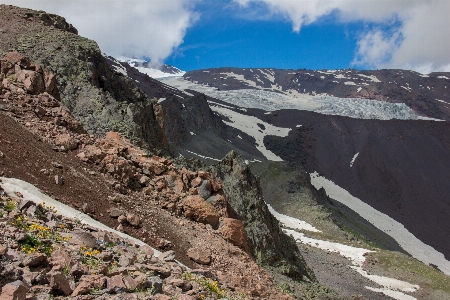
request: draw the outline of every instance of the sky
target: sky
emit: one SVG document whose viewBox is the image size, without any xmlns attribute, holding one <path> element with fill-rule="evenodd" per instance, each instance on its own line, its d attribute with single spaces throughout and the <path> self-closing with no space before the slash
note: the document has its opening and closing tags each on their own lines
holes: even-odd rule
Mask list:
<svg viewBox="0 0 450 300">
<path fill-rule="evenodd" d="M 0 0 L 0 3 L 11 4 L 62 15 L 79 30 L 80 35 L 96 40 L 103 52 L 113 56 L 120 55 L 173 65 L 183 70 L 189 70 L 219 67 L 261 67 L 287 69 L 343 69 L 347 68 L 366 69 L 396 68 L 414 70 L 425 74 L 435 71 L 450 71 L 450 0 L 89 0 Z"/>
</svg>

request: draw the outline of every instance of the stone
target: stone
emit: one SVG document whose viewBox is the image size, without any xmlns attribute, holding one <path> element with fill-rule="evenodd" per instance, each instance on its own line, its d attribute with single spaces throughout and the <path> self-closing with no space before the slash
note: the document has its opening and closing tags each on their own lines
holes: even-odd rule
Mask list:
<svg viewBox="0 0 450 300">
<path fill-rule="evenodd" d="M 71 295 L 73 297 L 80 295 L 88 294 L 92 292 L 95 289 L 102 289 L 105 285 L 106 281 L 106 277 L 102 275 L 87 275 L 89 276 L 84 276 L 82 277 L 80 282 Z"/>
<path fill-rule="evenodd" d="M 151 276 L 147 277 L 147 286 L 151 288 L 156 294 L 161 293 L 162 291 L 163 282 L 162 279 L 157 276 Z"/>
<path fill-rule="evenodd" d="M 123 281 L 125 285 L 126 286 L 128 291 L 135 291 L 138 286 L 138 285 L 137 281 L 130 276 L 125 276 L 123 279 Z"/>
<path fill-rule="evenodd" d="M 195 188 L 202 184 L 203 181 L 202 178 L 198 177 L 194 179 L 191 182 L 191 187 L 194 187 Z"/>
<path fill-rule="evenodd" d="M 84 231 L 78 230 L 76 230 L 66 235 L 72 238 L 67 242 L 74 245 L 78 245 L 82 247 L 85 246 L 89 248 L 95 248 L 97 245 L 97 239 L 90 233 Z M 64 236 L 67 234 L 60 234 Z"/>
<path fill-rule="evenodd" d="M 150 246 L 146 245 L 141 245 L 139 248 L 141 251 L 145 253 L 147 259 L 149 259 L 154 256 L 154 251 Z"/>
<path fill-rule="evenodd" d="M 107 288 L 112 291 L 110 292 L 117 293 L 121 293 L 126 292 L 127 287 L 126 286 L 123 281 L 123 276 L 121 275 L 115 275 L 107 279 Z"/>
<path fill-rule="evenodd" d="M 6 246 L 0 245 L 0 256 L 4 256 L 7 252 L 8 248 Z"/>
<path fill-rule="evenodd" d="M 150 181 L 150 178 L 147 176 L 144 175 L 140 177 L 139 182 L 142 186 L 146 186 L 149 181 Z"/>
<path fill-rule="evenodd" d="M 63 179 L 61 175 L 56 175 L 54 176 L 55 182 L 55 184 L 59 185 L 63 185 Z"/>
<path fill-rule="evenodd" d="M 45 265 L 47 262 L 47 257 L 45 254 L 41 253 L 32 253 L 34 254 L 27 255 L 23 261 L 24 262 L 22 262 L 24 266 L 32 267 L 36 267 L 40 265 Z"/>
<path fill-rule="evenodd" d="M 219 231 L 225 239 L 229 241 L 233 244 L 241 248 L 241 249 L 248 250 L 247 239 L 246 230 L 245 232 L 245 227 L 242 221 L 236 219 L 228 218 L 224 218 L 222 225 L 219 229 Z"/>
<path fill-rule="evenodd" d="M 88 266 L 81 263 L 82 262 L 76 262 L 70 270 L 70 274 L 76 278 L 79 278 L 84 275 L 88 274 L 89 270 L 89 268 Z"/>
<path fill-rule="evenodd" d="M 171 271 L 168 269 L 167 268 L 150 265 L 143 265 L 143 267 L 149 271 L 162 276 L 163 277 L 167 277 L 171 275 Z"/>
<path fill-rule="evenodd" d="M 197 189 L 198 189 L 198 195 L 199 195 L 204 199 L 208 199 L 211 195 L 211 185 L 209 180 L 203 180 L 201 184 Z"/>
<path fill-rule="evenodd" d="M 214 229 L 218 225 L 219 219 L 219 215 L 213 206 L 205 201 L 203 198 L 198 195 L 191 195 L 182 200 L 182 205 L 184 209 L 184 215 L 188 218 L 204 224 L 210 224 Z"/>
<path fill-rule="evenodd" d="M 174 261 L 175 259 L 175 252 L 173 250 L 169 250 L 171 251 L 168 251 L 161 253 L 158 257 L 159 260 L 162 261 L 168 262 L 169 261 Z"/>
<path fill-rule="evenodd" d="M 34 114 L 35 112 L 36 116 L 40 118 L 44 117 L 47 113 L 46 109 L 40 106 L 36 106 L 35 110 L 34 108 Z"/>
<path fill-rule="evenodd" d="M 87 203 L 84 203 L 81 208 L 81 210 L 85 213 L 93 213 L 94 211 L 93 207 Z"/>
<path fill-rule="evenodd" d="M 211 262 L 211 254 L 210 250 L 207 249 L 191 248 L 186 253 L 189 258 L 195 262 L 199 264 L 205 265 L 209 265 Z"/>
<path fill-rule="evenodd" d="M 127 214 L 126 217 L 127 222 L 133 226 L 138 227 L 141 223 L 141 219 L 137 216 L 134 214 Z"/>
<path fill-rule="evenodd" d="M 111 218 L 117 218 L 122 215 L 123 215 L 123 212 L 120 210 L 116 208 L 115 208 L 111 209 L 111 210 L 109 214 Z"/>
<path fill-rule="evenodd" d="M 22 281 L 18 280 L 13 282 L 9 283 L 2 287 L 0 297 L 1 300 L 24 300 L 26 299 L 26 295 L 29 289 Z"/>
<path fill-rule="evenodd" d="M 35 203 L 34 202 L 30 200 L 22 199 L 18 207 L 20 211 L 22 211 L 26 210 L 31 206 L 35 206 Z"/>
<path fill-rule="evenodd" d="M 178 297 L 178 300 L 194 300 L 197 299 L 192 296 L 184 294 L 180 294 Z"/>
<path fill-rule="evenodd" d="M 24 255 L 23 253 L 18 251 L 14 249 L 9 248 L 5 254 L 4 256 L 9 260 L 12 261 L 23 261 Z"/>
<path fill-rule="evenodd" d="M 119 224 L 125 224 L 127 220 L 126 216 L 124 215 L 120 215 L 118 218 L 118 219 Z"/>
<path fill-rule="evenodd" d="M 70 295 L 72 293 L 73 289 L 69 281 L 63 273 L 51 271 L 47 273 L 47 277 L 50 286 L 55 292 L 64 294 L 66 296 Z"/>
<path fill-rule="evenodd" d="M 50 265 L 55 266 L 59 266 L 62 268 L 67 266 L 71 263 L 71 259 L 69 255 L 65 250 L 59 249 L 60 250 L 55 250 L 51 255 L 49 261 Z"/>
<path fill-rule="evenodd" d="M 74 150 L 78 148 L 78 142 L 68 134 L 61 134 L 56 136 L 54 141 L 57 146 L 65 146 L 63 147 L 67 150 Z"/>
<path fill-rule="evenodd" d="M 27 234 L 22 232 L 18 232 L 20 233 L 15 233 L 14 236 L 16 242 L 21 242 L 26 240 L 27 238 Z"/>
<path fill-rule="evenodd" d="M 120 266 L 125 267 L 129 266 L 131 264 L 131 260 L 127 257 L 122 255 L 119 259 L 118 262 Z"/>
</svg>

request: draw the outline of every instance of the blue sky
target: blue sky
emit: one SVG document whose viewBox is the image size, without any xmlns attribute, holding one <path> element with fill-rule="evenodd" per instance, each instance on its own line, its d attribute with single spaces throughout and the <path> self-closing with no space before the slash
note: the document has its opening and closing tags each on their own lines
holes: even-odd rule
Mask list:
<svg viewBox="0 0 450 300">
<path fill-rule="evenodd" d="M 291 23 L 283 18 L 257 20 L 247 19 L 231 9 L 219 9 L 200 9 L 201 14 L 198 20 L 187 31 L 183 42 L 166 60 L 167 64 L 174 65 L 183 70 L 188 70 L 217 67 L 262 67 L 294 69 L 302 68 L 311 69 L 339 69 L 353 67 L 351 63 L 355 55 L 356 49 L 357 34 L 363 24 L 359 22 L 353 22 L 345 24 L 336 22 L 332 16 L 324 19 L 320 22 L 306 26 L 299 32 L 294 32 Z"/>
<path fill-rule="evenodd" d="M 164 62 L 186 70 L 226 66 L 239 67 L 255 67 L 325 69 L 357 68 L 361 69 L 390 68 L 410 69 L 425 73 L 436 71 L 450 71 L 450 0 L 444 0 L 69 0 L 0 0 L 0 2 L 45 11 L 63 16 L 78 29 L 80 35 L 95 40 L 106 54 L 114 56 L 122 55 L 134 58 L 146 57 L 155 62 Z"/>
</svg>

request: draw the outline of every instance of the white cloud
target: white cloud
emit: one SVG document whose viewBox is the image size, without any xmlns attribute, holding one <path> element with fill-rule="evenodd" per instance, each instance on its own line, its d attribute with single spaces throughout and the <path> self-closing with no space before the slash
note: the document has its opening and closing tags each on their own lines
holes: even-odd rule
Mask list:
<svg viewBox="0 0 450 300">
<path fill-rule="evenodd" d="M 376 24 L 375 28 L 365 32 L 359 37 L 355 59 L 353 63 L 358 66 L 381 68 L 396 68 L 413 69 L 421 72 L 440 71 L 450 71 L 450 58 L 449 54 L 450 44 L 450 19 L 447 15 L 450 11 L 450 0 L 392 0 L 386 1 L 370 0 L 232 0 L 242 6 L 246 6 L 257 3 L 265 3 L 272 14 L 281 15 L 291 21 L 294 31 L 300 31 L 303 26 L 316 22 L 323 17 L 335 12 L 340 22 L 364 21 Z M 383 31 L 380 25 L 391 25 L 395 22 L 401 23 L 396 29 L 389 32 Z"/>
<path fill-rule="evenodd" d="M 198 15 L 193 8 L 193 4 L 197 1 L 183 0 L 154 0 L 148 1 L 138 0 L 20 0 L 0 0 L 0 3 L 10 4 L 45 11 L 63 16 L 78 29 L 80 35 L 97 41 L 102 51 L 110 55 L 123 55 L 135 57 L 148 57 L 154 62 L 160 62 L 170 55 L 174 49 L 182 43 L 186 30 L 196 21 Z"/>
</svg>

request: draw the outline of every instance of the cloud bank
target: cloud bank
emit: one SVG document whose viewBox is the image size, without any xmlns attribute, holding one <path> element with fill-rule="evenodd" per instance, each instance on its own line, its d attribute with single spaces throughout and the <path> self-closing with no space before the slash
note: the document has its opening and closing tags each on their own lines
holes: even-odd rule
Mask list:
<svg viewBox="0 0 450 300">
<path fill-rule="evenodd" d="M 335 14 L 340 22 L 364 21 L 371 24 L 370 28 L 360 33 L 357 44 L 357 48 L 352 65 L 367 68 L 392 68 L 413 69 L 425 74 L 434 71 L 450 71 L 450 19 L 447 15 L 450 11 L 450 0 L 392 0 L 388 1 L 370 0 L 265 0 L 232 0 L 243 7 L 264 3 L 269 11 L 274 15 L 282 15 L 291 22 L 294 31 L 299 32 L 303 26 L 318 22 L 323 17 Z M 388 26 L 391 30 L 385 30 Z"/>
<path fill-rule="evenodd" d="M 133 0 L 39 0 L 0 0 L 0 3 L 9 4 L 38 10 L 42 10 L 63 16 L 78 29 L 80 35 L 97 41 L 102 51 L 110 55 L 124 55 L 139 58 L 144 56 L 150 58 L 152 62 L 161 62 L 166 58 L 182 43 L 187 29 L 197 20 L 198 16 L 193 7 L 196 1 L 188 0 L 153 0 L 149 1 Z"/>
</svg>

